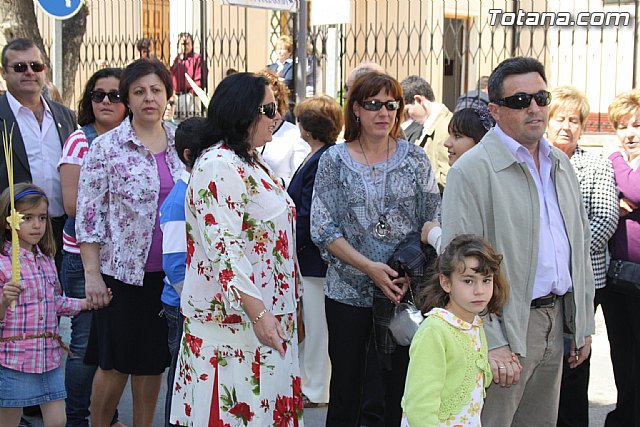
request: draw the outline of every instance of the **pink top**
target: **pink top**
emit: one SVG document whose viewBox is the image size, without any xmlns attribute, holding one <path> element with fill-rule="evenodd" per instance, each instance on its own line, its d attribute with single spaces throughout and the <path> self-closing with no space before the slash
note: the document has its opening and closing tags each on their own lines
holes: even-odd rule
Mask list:
<svg viewBox="0 0 640 427">
<path fill-rule="evenodd" d="M 160 181 L 160 188 L 158 204 L 156 211 L 156 219 L 149 253 L 145 267 L 145 272 L 157 272 L 163 270 L 162 257 L 162 231 L 160 225 L 160 215 L 159 210 L 168 195 L 174 186 L 174 182 L 170 171 L 166 162 L 166 151 L 154 155 L 157 165 L 157 169 Z"/>
<path fill-rule="evenodd" d="M 63 296 L 53 258 L 45 255 L 36 247 L 36 254 L 21 248 L 19 253 L 21 268 L 21 284 L 24 288 L 16 303 L 15 310 L 7 308 L 4 321 L 0 321 L 0 338 L 43 334 L 48 333 L 58 334 L 58 315 L 73 316 L 81 311 L 82 300 Z M 31 338 L 0 342 L 0 364 L 7 368 L 28 373 L 43 373 L 59 367 L 61 363 L 62 350 L 58 341 L 52 338 Z M 0 255 L 0 299 L 5 284 L 11 280 L 11 269 L 10 242 L 5 242 L 4 250 L 8 255 Z"/>
</svg>

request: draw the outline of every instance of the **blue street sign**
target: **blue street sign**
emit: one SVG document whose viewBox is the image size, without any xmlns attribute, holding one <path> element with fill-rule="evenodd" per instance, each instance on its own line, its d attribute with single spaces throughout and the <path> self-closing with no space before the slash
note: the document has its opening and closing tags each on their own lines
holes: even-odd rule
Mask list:
<svg viewBox="0 0 640 427">
<path fill-rule="evenodd" d="M 56 19 L 64 20 L 69 18 L 76 14 L 80 9 L 82 5 L 82 0 L 37 0 L 37 2 L 46 14 Z"/>
</svg>

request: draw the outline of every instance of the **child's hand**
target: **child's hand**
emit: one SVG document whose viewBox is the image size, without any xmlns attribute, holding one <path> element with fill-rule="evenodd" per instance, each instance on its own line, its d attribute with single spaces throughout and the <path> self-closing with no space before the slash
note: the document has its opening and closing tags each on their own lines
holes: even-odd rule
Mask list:
<svg viewBox="0 0 640 427">
<path fill-rule="evenodd" d="M 82 304 L 81 308 L 83 311 L 92 310 L 92 308 L 91 304 L 87 298 L 83 298 L 85 299 L 82 299 Z M 108 296 L 107 295 L 108 300 L 107 305 L 112 301 L 113 296 L 111 288 L 107 288 L 107 292 Z"/>
<path fill-rule="evenodd" d="M 17 300 L 20 294 L 22 293 L 23 289 L 18 283 L 9 282 L 4 285 L 2 295 L 2 299 L 1 303 L 5 308 L 9 306 L 12 302 Z"/>
</svg>

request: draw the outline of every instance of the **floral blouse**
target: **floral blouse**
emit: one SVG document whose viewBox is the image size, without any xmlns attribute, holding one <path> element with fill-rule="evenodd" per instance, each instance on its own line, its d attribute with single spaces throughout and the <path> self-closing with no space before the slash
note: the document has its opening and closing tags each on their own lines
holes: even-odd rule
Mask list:
<svg viewBox="0 0 640 427">
<path fill-rule="evenodd" d="M 386 263 L 397 244 L 411 231 L 419 232 L 425 221 L 436 219 L 440 208 L 440 194 L 430 162 L 422 149 L 404 140 L 398 140 L 396 150 L 388 160 L 373 165 L 376 174 L 371 172 L 371 167 L 354 161 L 348 151 L 347 144 L 338 144 L 328 149 L 320 159 L 314 187 L 311 212 L 311 234 L 323 257 L 329 263 L 325 293 L 328 297 L 341 303 L 362 307 L 372 307 L 374 287 L 370 278 L 352 266 L 331 255 L 325 248 L 341 236 L 359 252 L 371 260 Z M 381 205 L 391 231 L 389 237 L 379 238 L 374 237 L 374 227 L 379 218 Z M 384 203 L 379 202 L 384 196 Z"/>
<path fill-rule="evenodd" d="M 215 322 L 223 324 L 247 323 L 251 321 L 242 309 L 240 291 L 258 299 L 275 315 L 295 312 L 300 282 L 297 269 L 294 228 L 295 206 L 277 178 L 260 159 L 258 164 L 251 165 L 244 161 L 225 145 L 219 142 L 205 150 L 199 157 L 193 170 L 186 197 L 187 247 L 187 267 L 181 305 L 183 316 L 205 322 Z"/>
<path fill-rule="evenodd" d="M 79 181 L 76 221 L 76 235 L 78 243 L 92 242 L 101 244 L 101 272 L 125 283 L 139 286 L 143 284 L 144 270 L 153 235 L 158 207 L 160 180 L 154 155 L 142 144 L 136 135 L 128 117 L 119 126 L 95 139 L 84 159 Z M 166 161 L 174 181 L 178 180 L 184 167 L 177 154 L 174 143 L 175 130 L 172 126 L 163 125 L 168 141 Z"/>
</svg>

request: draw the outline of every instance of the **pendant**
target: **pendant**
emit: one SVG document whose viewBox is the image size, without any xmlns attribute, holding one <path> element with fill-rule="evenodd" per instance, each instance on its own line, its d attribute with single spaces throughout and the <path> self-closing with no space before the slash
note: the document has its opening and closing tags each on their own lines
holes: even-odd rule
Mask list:
<svg viewBox="0 0 640 427">
<path fill-rule="evenodd" d="M 379 221 L 375 224 L 374 229 L 374 234 L 377 238 L 381 239 L 389 237 L 391 233 L 390 232 L 390 228 L 388 224 L 386 223 L 386 219 L 384 215 L 380 216 Z"/>
</svg>

